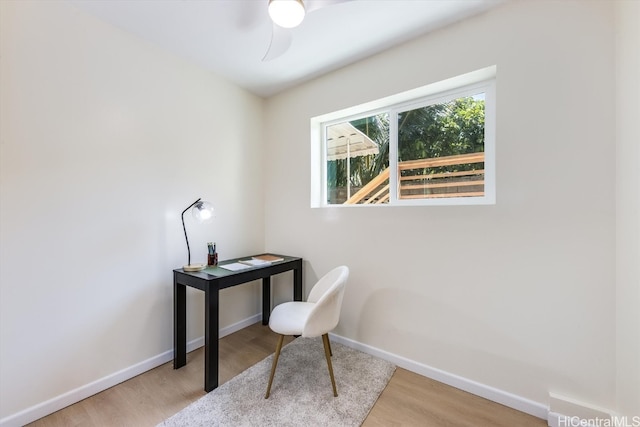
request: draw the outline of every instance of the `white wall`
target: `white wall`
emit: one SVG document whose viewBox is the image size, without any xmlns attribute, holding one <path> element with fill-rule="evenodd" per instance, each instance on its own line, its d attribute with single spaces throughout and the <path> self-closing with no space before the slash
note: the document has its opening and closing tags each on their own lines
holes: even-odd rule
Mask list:
<svg viewBox="0 0 640 427">
<path fill-rule="evenodd" d="M 344 263 L 351 267 L 351 276 L 337 333 L 345 337 L 545 405 L 553 393 L 598 407 L 614 408 L 616 396 L 615 191 L 614 18 L 612 2 L 514 2 L 327 75 L 268 100 L 265 124 L 267 130 L 266 247 L 300 255 L 307 259 L 306 286 L 332 267 Z M 497 201 L 495 206 L 347 208 L 310 209 L 309 118 L 496 64 L 497 68 Z"/>
<path fill-rule="evenodd" d="M 628 416 L 640 415 L 640 203 L 640 130 L 637 125 L 640 114 L 640 14 L 640 2 L 632 1 L 617 1 L 616 6 L 616 59 L 617 71 L 616 76 L 617 88 L 616 116 L 617 122 L 616 208 L 617 292 L 617 383 L 618 411 Z"/>
<path fill-rule="evenodd" d="M 194 262 L 205 261 L 206 241 L 217 240 L 223 259 L 264 249 L 261 146 L 262 100 L 220 78 L 56 1 L 4 1 L 0 2 L 1 51 L 0 202 L 1 232 L 0 257 L 0 420 L 173 349 L 172 270 L 186 263 L 186 250 L 179 212 L 200 196 L 217 207 L 218 219 L 209 225 L 198 225 L 186 214 Z M 255 284 L 224 291 L 226 302 L 221 309 L 222 328 L 260 312 L 259 289 Z M 189 293 L 188 341 L 203 336 L 201 295 L 196 291 Z"/>
</svg>

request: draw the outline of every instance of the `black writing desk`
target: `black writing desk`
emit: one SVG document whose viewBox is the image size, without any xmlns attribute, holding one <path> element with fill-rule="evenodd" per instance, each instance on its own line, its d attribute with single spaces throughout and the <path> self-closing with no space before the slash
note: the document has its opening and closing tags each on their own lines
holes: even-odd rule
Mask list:
<svg viewBox="0 0 640 427">
<path fill-rule="evenodd" d="M 252 267 L 237 271 L 232 271 L 221 268 L 220 265 L 235 263 L 240 259 L 247 259 L 251 256 L 220 262 L 219 266 L 209 268 L 196 272 L 186 272 L 182 269 L 173 270 L 174 280 L 174 370 L 186 365 L 186 286 L 196 288 L 205 292 L 205 380 L 204 390 L 209 392 L 218 386 L 219 328 L 219 290 L 253 281 L 262 278 L 262 325 L 268 325 L 271 308 L 271 276 L 288 271 L 293 271 L 293 300 L 302 301 L 302 258 L 280 255 L 283 261 L 274 262 L 268 266 Z"/>
</svg>

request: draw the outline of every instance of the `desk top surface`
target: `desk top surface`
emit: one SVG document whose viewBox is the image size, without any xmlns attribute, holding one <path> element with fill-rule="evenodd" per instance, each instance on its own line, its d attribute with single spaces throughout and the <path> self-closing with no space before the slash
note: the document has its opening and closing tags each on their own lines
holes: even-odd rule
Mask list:
<svg viewBox="0 0 640 427">
<path fill-rule="evenodd" d="M 185 271 L 181 268 L 175 269 L 172 271 L 206 279 L 218 278 L 236 275 L 248 272 L 262 269 L 266 269 L 295 261 L 301 260 L 300 257 L 269 253 L 269 255 L 274 255 L 283 258 L 283 260 L 272 262 L 266 265 L 252 266 L 247 266 L 241 270 L 228 270 L 221 267 L 222 266 L 239 262 L 241 260 L 248 260 L 255 256 L 262 255 L 265 254 L 258 254 L 220 261 L 217 266 L 209 266 L 203 270 L 190 272 Z"/>
</svg>

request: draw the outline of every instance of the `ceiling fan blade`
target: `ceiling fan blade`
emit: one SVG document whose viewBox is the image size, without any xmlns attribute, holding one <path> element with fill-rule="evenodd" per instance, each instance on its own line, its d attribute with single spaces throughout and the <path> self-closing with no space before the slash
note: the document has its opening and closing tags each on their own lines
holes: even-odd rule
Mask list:
<svg viewBox="0 0 640 427">
<path fill-rule="evenodd" d="M 273 22 L 270 44 L 262 60 L 264 62 L 272 60 L 284 54 L 289 48 L 292 42 L 292 36 L 291 29 L 281 27 L 274 23 Z M 304 3 L 306 14 L 325 7 L 348 2 L 353 0 L 306 0 Z"/>
<path fill-rule="evenodd" d="M 305 8 L 306 13 L 310 13 L 314 11 L 325 7 L 348 2 L 353 0 L 308 0 L 304 2 Z"/>
<path fill-rule="evenodd" d="M 292 42 L 292 34 L 290 30 L 281 27 L 273 23 L 273 25 L 270 44 L 262 60 L 263 62 L 272 60 L 280 56 L 286 52 L 289 48 Z"/>
</svg>

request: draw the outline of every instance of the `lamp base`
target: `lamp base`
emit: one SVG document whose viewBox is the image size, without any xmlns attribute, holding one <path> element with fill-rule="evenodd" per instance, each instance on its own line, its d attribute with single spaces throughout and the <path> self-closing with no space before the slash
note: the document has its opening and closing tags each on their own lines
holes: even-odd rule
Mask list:
<svg viewBox="0 0 640 427">
<path fill-rule="evenodd" d="M 201 271 L 202 270 L 206 268 L 208 266 L 205 264 L 189 264 L 191 265 L 187 265 L 183 266 L 183 270 L 187 272 Z"/>
</svg>

